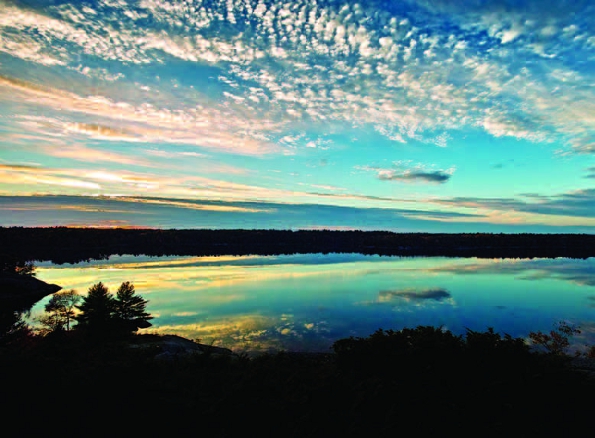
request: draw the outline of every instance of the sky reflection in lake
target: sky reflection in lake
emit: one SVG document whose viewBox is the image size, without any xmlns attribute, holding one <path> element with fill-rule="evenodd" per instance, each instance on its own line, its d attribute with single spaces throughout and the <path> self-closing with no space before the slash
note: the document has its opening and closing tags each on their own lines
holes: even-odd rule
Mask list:
<svg viewBox="0 0 595 438">
<path fill-rule="evenodd" d="M 148 332 L 173 333 L 241 351 L 298 350 L 327 351 L 335 340 L 351 336 L 366 336 L 379 328 L 392 329 L 422 325 L 444 326 L 456 333 L 464 333 L 465 329 L 484 330 L 488 327 L 517 336 L 524 336 L 535 330 L 549 331 L 555 322 L 565 320 L 580 326 L 584 333 L 576 339 L 579 344 L 595 343 L 595 259 L 579 260 L 562 259 L 502 260 L 439 258 L 409 258 L 366 256 L 358 254 L 310 254 L 289 256 L 209 257 L 162 257 L 158 258 L 123 256 L 73 265 L 40 264 L 38 270 L 39 279 L 84 293 L 92 284 L 101 281 L 113 291 L 124 281 L 133 281 L 138 293 L 149 300 L 148 311 L 156 317 Z M 35 306 L 32 312 L 33 319 L 42 310 L 47 298 Z"/>
</svg>

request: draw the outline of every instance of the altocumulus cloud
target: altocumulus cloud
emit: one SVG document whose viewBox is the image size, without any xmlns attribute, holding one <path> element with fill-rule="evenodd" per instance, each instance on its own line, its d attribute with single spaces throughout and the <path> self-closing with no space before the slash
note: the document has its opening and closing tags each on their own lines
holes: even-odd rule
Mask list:
<svg viewBox="0 0 595 438">
<path fill-rule="evenodd" d="M 272 128 L 264 119 L 284 119 L 289 126 L 298 119 L 328 125 L 329 121 L 379 124 L 378 132 L 399 143 L 413 140 L 445 145 L 444 131 L 479 126 L 489 134 L 538 141 L 554 137 L 580 152 L 592 152 L 592 90 L 584 85 L 593 73 L 586 66 L 570 59 L 590 59 L 594 45 L 592 1 L 431 1 L 427 0 L 344 2 L 329 0 L 297 0 L 290 2 L 247 0 L 180 2 L 160 0 L 51 3 L 44 7 L 20 7 L 19 3 L 0 5 L 0 51 L 22 61 L 52 69 L 62 68 L 86 77 L 111 83 L 129 80 L 131 65 L 142 65 L 150 69 L 176 60 L 202 67 L 221 68 L 221 74 L 213 74 L 213 91 L 217 88 L 219 107 L 193 113 L 180 94 L 170 110 L 188 123 L 178 128 L 185 131 L 214 115 L 219 120 L 234 120 L 225 127 L 230 131 L 242 121 L 246 113 L 253 115 L 239 138 L 261 139 Z M 158 98 L 176 92 L 147 76 L 139 89 L 161 88 L 147 102 L 129 102 L 150 112 L 159 112 Z M 541 64 L 551 59 L 566 59 L 551 70 Z M 139 93 L 120 93 L 112 90 L 113 98 L 140 97 Z M 424 111 L 402 111 L 413 103 Z M 161 102 L 164 108 L 170 109 L 172 98 Z M 531 61 L 517 69 L 520 57 Z M 276 132 L 281 138 L 288 134 L 282 129 Z M 267 114 L 261 121 L 256 120 L 258 114 Z M 239 141 L 235 137 L 228 142 L 232 145 Z M 566 57 L 572 49 L 577 56 Z"/>
</svg>

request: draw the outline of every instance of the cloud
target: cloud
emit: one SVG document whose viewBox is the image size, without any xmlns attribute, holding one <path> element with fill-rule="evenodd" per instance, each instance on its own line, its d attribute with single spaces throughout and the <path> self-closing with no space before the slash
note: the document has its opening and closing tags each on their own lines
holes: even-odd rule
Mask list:
<svg viewBox="0 0 595 438">
<path fill-rule="evenodd" d="M 184 201 L 168 199 L 163 199 L 131 197 L 119 197 L 116 199 L 120 202 L 129 202 L 136 203 L 153 204 L 167 206 L 171 206 L 179 208 L 204 211 L 211 211 L 235 213 L 241 212 L 242 213 L 267 213 L 274 212 L 274 209 L 255 208 L 251 208 L 229 205 L 222 205 L 206 204 L 195 201 Z"/>
<path fill-rule="evenodd" d="M 315 184 L 308 184 L 309 186 L 314 188 L 317 189 L 327 190 L 333 192 L 342 191 L 346 191 L 347 189 L 340 187 L 331 185 Z"/>
<path fill-rule="evenodd" d="M 45 47 L 26 35 L 21 35 L 12 40 L 4 39 L 0 39 L 0 51 L 12 56 L 16 56 L 26 61 L 30 61 L 44 66 L 65 65 L 66 63 L 64 59 L 45 53 Z"/>
<path fill-rule="evenodd" d="M 104 123 L 66 122 L 57 118 L 45 118 L 44 122 L 37 125 L 38 131 L 45 132 L 49 130 L 54 133 L 59 126 L 68 133 L 83 134 L 100 139 L 157 143 L 171 143 L 195 145 L 224 152 L 251 155 L 267 154 L 280 149 L 266 139 L 254 135 L 254 130 L 268 130 L 271 126 L 270 121 L 265 121 L 261 124 L 255 120 L 250 121 L 241 118 L 226 116 L 214 108 L 198 112 L 173 111 L 166 108 L 160 109 L 145 103 L 136 106 L 126 102 L 114 100 L 100 96 L 89 96 L 85 97 L 66 91 L 0 75 L 0 93 L 19 93 L 24 101 L 62 112 L 69 112 L 95 118 L 110 119 L 119 125 L 118 129 L 111 128 Z M 36 117 L 22 116 L 26 120 L 35 121 Z M 10 100 L 15 98 L 15 94 L 10 94 Z"/>
<path fill-rule="evenodd" d="M 443 184 L 449 181 L 455 171 L 455 167 L 445 170 L 434 170 L 434 166 L 429 166 L 421 163 L 415 164 L 408 162 L 399 161 L 393 163 L 393 169 L 373 166 L 355 166 L 356 169 L 365 171 L 376 172 L 378 180 L 416 183 Z"/>
<path fill-rule="evenodd" d="M 81 145 L 64 146 L 56 147 L 52 144 L 48 145 L 38 146 L 48 156 L 60 158 L 65 158 L 81 162 L 92 163 L 102 162 L 128 165 L 154 167 L 155 166 L 146 160 L 136 156 L 129 156 L 111 151 L 107 151 L 88 147 Z"/>
<path fill-rule="evenodd" d="M 89 180 L 83 172 L 55 169 L 26 165 L 0 164 L 0 183 L 9 185 L 38 186 L 42 187 L 53 186 L 59 186 L 67 188 L 91 190 L 94 191 L 100 189 L 100 185 L 95 182 Z"/>
<path fill-rule="evenodd" d="M 160 196 L 176 198 L 182 202 L 186 200 L 193 202 L 199 199 L 225 201 L 257 201 L 280 202 L 288 205 L 304 203 L 319 204 L 321 199 L 329 199 L 338 202 L 353 200 L 365 202 L 369 201 L 388 202 L 395 208 L 400 204 L 414 202 L 404 199 L 344 193 L 321 193 L 270 188 L 260 185 L 242 184 L 220 179 L 209 178 L 193 174 L 164 175 L 152 172 L 136 172 L 129 170 L 107 170 L 92 164 L 96 161 L 112 161 L 124 164 L 138 164 L 138 160 L 130 159 L 109 153 L 78 146 L 74 147 L 50 148 L 49 154 L 56 157 L 77 159 L 88 164 L 86 168 L 75 169 L 28 166 L 17 164 L 4 164 L 0 168 L 0 182 L 12 186 L 27 182 L 32 185 L 35 181 L 43 181 L 37 177 L 41 174 L 87 181 L 79 184 L 81 188 L 96 188 L 102 194 L 110 194 L 129 197 L 134 196 L 145 196 L 158 190 Z M 29 194 L 43 192 L 30 188 Z M 207 209 L 196 205 L 194 209 Z M 67 184 L 72 187 L 76 187 L 76 183 Z M 21 193 L 28 193 L 22 187 Z M 50 184 L 46 177 L 45 184 Z"/>
<path fill-rule="evenodd" d="M 1 164 L 0 162 L 0 170 L 11 171 L 43 171 L 42 167 L 29 165 L 11 164 Z"/>
<path fill-rule="evenodd" d="M 451 175 L 439 171 L 431 172 L 420 172 L 412 171 L 400 173 L 397 171 L 392 171 L 388 172 L 379 172 L 378 179 L 385 180 L 407 182 L 413 182 L 436 183 L 441 184 L 447 182 L 451 177 Z"/>
<path fill-rule="evenodd" d="M 97 124 L 74 122 L 76 123 L 70 123 L 65 125 L 65 128 L 69 131 L 78 133 L 82 133 L 94 138 L 125 141 L 128 140 L 134 140 L 134 136 L 122 129 L 114 129 L 108 126 Z"/>
<path fill-rule="evenodd" d="M 324 126 L 347 123 L 367 127 L 400 144 L 412 141 L 447 146 L 447 131 L 475 127 L 497 137 L 510 137 L 536 142 L 559 141 L 575 152 L 593 153 L 591 133 L 595 126 L 592 89 L 584 85 L 592 80 L 592 72 L 576 63 L 556 62 L 550 69 L 549 59 L 562 59 L 572 50 L 587 60 L 592 50 L 593 6 L 588 2 L 496 2 L 410 1 L 405 5 L 374 1 L 358 4 L 297 0 L 285 6 L 277 2 L 248 2 L 241 0 L 223 2 L 175 3 L 159 0 L 136 2 L 100 2 L 91 6 L 74 3 L 35 9 L 4 4 L 0 9 L 0 51 L 53 68 L 64 65 L 86 76 L 94 73 L 108 83 L 122 82 L 124 66 L 131 64 L 157 66 L 182 61 L 198 68 L 213 68 L 213 93 L 209 106 L 221 112 L 210 116 L 228 122 L 225 131 L 234 138 L 213 140 L 205 147 L 239 149 L 238 153 L 263 153 L 262 149 L 280 152 L 262 139 L 274 130 L 281 138 L 297 119 Z M 143 138 L 147 141 L 191 142 L 208 130 L 193 131 L 190 124 Z M 184 119 L 191 115 L 179 94 L 171 102 Z M 260 150 L 254 151 L 255 145 L 242 148 L 241 143 L 260 139 Z M 110 68 L 83 65 L 90 59 L 101 61 Z M 164 92 L 163 82 L 149 87 Z M 519 52 L 528 60 L 519 64 Z M 186 135 L 174 135 L 180 128 Z M 266 123 L 274 119 L 280 126 Z M 152 128 L 160 126 L 152 119 Z"/>
<path fill-rule="evenodd" d="M 466 213 L 450 211 L 415 210 L 399 210 L 399 213 L 407 217 L 419 219 L 423 220 L 442 221 L 448 221 L 464 219 L 479 219 L 487 217 L 485 214 L 477 213 Z"/>
<path fill-rule="evenodd" d="M 158 187 L 166 197 L 262 201 L 391 207 L 400 216 L 433 221 L 509 223 L 562 223 L 572 216 L 576 223 L 593 224 L 592 193 L 586 190 L 540 198 L 503 196 L 499 198 L 402 199 L 383 195 L 394 183 L 433 184 L 450 191 L 455 169 L 447 163 L 433 164 L 397 163 L 358 167 L 371 173 L 370 190 L 340 190 L 329 176 L 298 192 L 284 182 L 272 187 L 257 174 L 222 162 L 219 152 L 248 156 L 247 168 L 259 167 L 255 159 L 269 154 L 306 156 L 312 164 L 318 162 L 320 149 L 333 148 L 333 163 L 344 163 L 338 152 L 361 146 L 343 141 L 353 136 L 372 143 L 381 137 L 388 158 L 417 146 L 431 154 L 462 143 L 461 133 L 538 143 L 570 153 L 595 153 L 595 76 L 591 68 L 595 38 L 594 7 L 590 2 L 470 1 L 345 2 L 298 0 L 284 4 L 278 1 L 174 2 L 164 0 L 77 2 L 0 4 L 0 106 L 8 115 L 1 120 L 7 140 L 21 134 L 19 144 L 55 163 L 57 159 L 85 170 L 69 173 L 64 168 L 35 175 L 12 168 L 13 182 L 5 175 L 6 185 L 33 194 L 37 182 L 42 193 L 51 185 L 89 190 L 133 196 Z M 118 164 L 112 180 L 102 173 L 108 164 Z M 585 178 L 594 178 L 595 170 L 589 169 Z M 177 173 L 164 176 L 170 165 Z M 148 167 L 144 175 L 135 166 Z"/>
<path fill-rule="evenodd" d="M 443 205 L 454 206 L 477 209 L 524 212 L 545 215 L 572 217 L 595 218 L 595 189 L 585 189 L 549 196 L 536 196 L 532 195 L 517 199 L 515 198 L 486 198 L 458 197 L 447 199 L 440 199 L 431 201 Z"/>
</svg>

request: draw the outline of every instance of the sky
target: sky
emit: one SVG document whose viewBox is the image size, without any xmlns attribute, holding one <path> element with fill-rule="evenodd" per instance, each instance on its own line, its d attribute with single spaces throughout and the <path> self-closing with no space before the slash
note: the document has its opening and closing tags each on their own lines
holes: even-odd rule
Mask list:
<svg viewBox="0 0 595 438">
<path fill-rule="evenodd" d="M 185 228 L 381 229 L 410 232 L 595 232 L 595 4 L 591 1 L 433 0 L 299 1 L 251 0 L 201 1 L 132 0 L 68 1 L 0 1 L 0 226 L 81 226 Z"/>
</svg>

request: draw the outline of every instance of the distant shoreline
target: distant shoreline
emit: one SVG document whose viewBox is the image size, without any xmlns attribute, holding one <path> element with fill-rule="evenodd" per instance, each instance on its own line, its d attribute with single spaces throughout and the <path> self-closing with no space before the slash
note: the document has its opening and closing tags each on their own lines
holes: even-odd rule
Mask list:
<svg viewBox="0 0 595 438">
<path fill-rule="evenodd" d="M 50 227 L 44 228 L 0 227 L 0 257 L 24 260 L 51 261 L 55 263 L 71 263 L 94 259 L 105 259 L 112 255 L 183 256 L 254 255 L 270 255 L 320 253 L 355 253 L 394 256 L 429 256 L 497 258 L 582 258 L 595 257 L 595 234 L 502 234 L 480 233 L 459 234 L 435 233 L 398 233 L 385 231 L 283 230 L 235 230 L 117 229 Z"/>
</svg>

